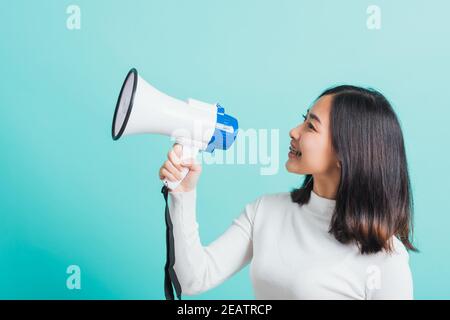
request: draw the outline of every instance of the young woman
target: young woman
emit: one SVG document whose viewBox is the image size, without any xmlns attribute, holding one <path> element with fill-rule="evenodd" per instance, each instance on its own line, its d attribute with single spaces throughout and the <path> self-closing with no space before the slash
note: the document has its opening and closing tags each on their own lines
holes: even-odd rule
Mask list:
<svg viewBox="0 0 450 320">
<path fill-rule="evenodd" d="M 289 192 L 264 195 L 246 205 L 243 211 L 220 237 L 207 246 L 201 246 L 196 218 L 196 184 L 202 170 L 199 163 L 179 163 L 180 145 L 175 144 L 159 173 L 160 179 L 179 180 L 182 167 L 189 167 L 189 173 L 177 188 L 169 192 L 170 200 L 169 208 L 173 226 L 175 253 L 174 269 L 184 294 L 195 295 L 217 286 L 249 263 L 255 298 L 260 299 L 413 299 L 413 289 L 408 250 L 416 250 L 410 240 L 412 228 L 412 200 L 403 137 L 398 120 L 389 102 L 377 91 L 348 85 L 331 88 L 322 93 L 304 116 L 304 121 L 290 131 L 291 143 L 286 168 L 290 173 L 305 175 L 302 186 Z"/>
</svg>

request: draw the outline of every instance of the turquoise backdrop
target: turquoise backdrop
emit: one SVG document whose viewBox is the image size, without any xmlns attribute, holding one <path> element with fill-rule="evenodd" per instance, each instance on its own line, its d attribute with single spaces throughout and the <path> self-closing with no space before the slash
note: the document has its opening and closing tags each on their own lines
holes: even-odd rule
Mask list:
<svg viewBox="0 0 450 320">
<path fill-rule="evenodd" d="M 400 119 L 405 137 L 415 205 L 415 242 L 422 252 L 411 254 L 416 299 L 450 298 L 450 238 L 449 165 L 450 111 L 449 97 L 450 45 L 449 1 L 356 1 L 271 1 L 163 0 L 159 1 L 53 0 L 31 1 L 0 1 L 0 299 L 164 299 L 165 229 L 159 170 L 172 143 L 167 137 L 147 135 L 128 137 L 113 143 L 110 132 L 113 111 L 121 83 L 129 67 L 136 67 L 145 79 L 161 90 L 181 99 L 190 97 L 209 102 L 220 102 L 229 113 L 237 117 L 241 128 L 279 132 L 279 163 L 276 175 L 261 175 L 261 164 L 205 165 L 198 187 L 198 218 L 202 243 L 206 245 L 223 233 L 247 203 L 264 194 L 289 190 L 299 185 L 303 177 L 290 174 L 284 169 L 289 143 L 288 130 L 302 120 L 301 115 L 322 90 L 333 85 L 345 83 L 374 87 L 390 99 Z M 194 298 L 203 299 L 253 299 L 248 266 L 223 284 Z M 81 289 L 69 290 L 66 284 L 69 265 L 78 265 L 81 271 Z M 80 29 L 67 28 L 70 4 L 80 8 Z M 377 5 L 381 14 L 381 29 L 367 27 L 371 5 Z"/>
</svg>

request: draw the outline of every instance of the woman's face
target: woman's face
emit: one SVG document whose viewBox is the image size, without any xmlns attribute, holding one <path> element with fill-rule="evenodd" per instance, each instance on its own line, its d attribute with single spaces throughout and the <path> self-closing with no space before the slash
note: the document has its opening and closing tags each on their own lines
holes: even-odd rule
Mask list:
<svg viewBox="0 0 450 320">
<path fill-rule="evenodd" d="M 291 147 L 294 149 L 288 153 L 288 159 L 286 163 L 286 169 L 290 172 L 304 175 L 308 174 L 319 175 L 330 173 L 338 169 L 338 161 L 335 153 L 332 147 L 330 127 L 329 128 L 332 95 L 325 95 L 316 101 L 313 107 L 307 112 L 305 121 L 294 128 L 290 130 L 289 134 L 291 138 Z"/>
</svg>

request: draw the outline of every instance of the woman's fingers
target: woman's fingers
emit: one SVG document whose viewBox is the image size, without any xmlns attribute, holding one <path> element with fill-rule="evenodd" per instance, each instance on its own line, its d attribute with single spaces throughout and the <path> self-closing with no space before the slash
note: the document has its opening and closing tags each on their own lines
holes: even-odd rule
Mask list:
<svg viewBox="0 0 450 320">
<path fill-rule="evenodd" d="M 159 176 L 161 180 L 167 179 L 173 182 L 182 180 L 183 176 L 185 170 L 190 170 L 194 172 L 200 173 L 202 168 L 200 164 L 196 162 L 194 158 L 182 159 L 182 145 L 175 143 L 172 148 L 168 153 L 168 160 L 164 162 L 163 166 L 160 169 Z"/>
<path fill-rule="evenodd" d="M 181 159 L 183 146 L 182 145 L 178 143 L 174 143 L 173 147 L 173 151 L 174 151 L 177 157 Z"/>
<path fill-rule="evenodd" d="M 173 149 L 169 151 L 168 156 L 169 161 L 171 162 L 173 166 L 174 166 L 179 170 L 181 171 L 182 170 L 181 163 L 181 159 L 175 152 L 174 147 Z"/>
<path fill-rule="evenodd" d="M 177 178 L 177 180 L 181 180 L 182 176 L 182 171 L 183 169 L 180 165 L 180 171 L 177 167 L 176 169 L 175 165 L 169 160 L 164 163 L 164 168 L 166 168 L 173 176 Z"/>
<path fill-rule="evenodd" d="M 171 181 L 172 182 L 178 181 L 180 179 L 176 179 L 174 175 L 165 168 L 161 168 L 161 172 L 160 176 L 161 180 L 167 179 Z"/>
</svg>

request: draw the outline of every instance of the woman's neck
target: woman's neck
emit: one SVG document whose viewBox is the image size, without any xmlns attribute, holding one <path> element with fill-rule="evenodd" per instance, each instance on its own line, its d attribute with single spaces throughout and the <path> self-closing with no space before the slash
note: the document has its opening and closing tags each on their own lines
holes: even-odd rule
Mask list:
<svg viewBox="0 0 450 320">
<path fill-rule="evenodd" d="M 313 175 L 313 191 L 321 197 L 332 200 L 335 200 L 340 180 L 340 170 L 335 170 L 335 171 L 326 175 Z"/>
</svg>

